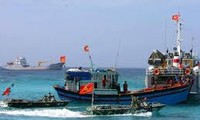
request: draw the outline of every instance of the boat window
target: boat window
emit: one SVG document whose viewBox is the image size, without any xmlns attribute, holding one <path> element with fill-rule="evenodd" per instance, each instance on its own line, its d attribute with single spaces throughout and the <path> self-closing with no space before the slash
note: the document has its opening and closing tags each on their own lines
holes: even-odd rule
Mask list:
<svg viewBox="0 0 200 120">
<path fill-rule="evenodd" d="M 174 56 L 178 56 L 180 54 L 178 52 L 174 52 Z"/>
<path fill-rule="evenodd" d="M 66 78 L 68 80 L 74 80 L 74 77 L 72 76 L 67 75 Z"/>
<path fill-rule="evenodd" d="M 96 79 L 96 80 L 100 80 L 100 76 L 101 78 L 100 74 L 97 74 Z"/>
<path fill-rule="evenodd" d="M 173 53 L 169 53 L 169 56 L 172 60 L 173 56 Z"/>
</svg>

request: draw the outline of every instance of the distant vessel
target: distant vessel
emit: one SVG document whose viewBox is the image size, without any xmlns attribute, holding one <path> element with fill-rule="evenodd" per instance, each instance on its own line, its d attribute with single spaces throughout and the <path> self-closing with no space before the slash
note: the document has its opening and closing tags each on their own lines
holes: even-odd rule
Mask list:
<svg viewBox="0 0 200 120">
<path fill-rule="evenodd" d="M 51 64 L 44 66 L 40 64 L 42 64 L 46 62 L 44 61 L 39 61 L 37 66 L 30 66 L 27 62 L 26 58 L 24 57 L 17 57 L 15 61 L 11 62 L 9 62 L 5 65 L 1 67 L 4 69 L 9 70 L 61 70 L 63 67 L 65 63 L 66 59 L 66 57 L 65 56 L 61 56 L 60 58 L 60 62 Z"/>
</svg>

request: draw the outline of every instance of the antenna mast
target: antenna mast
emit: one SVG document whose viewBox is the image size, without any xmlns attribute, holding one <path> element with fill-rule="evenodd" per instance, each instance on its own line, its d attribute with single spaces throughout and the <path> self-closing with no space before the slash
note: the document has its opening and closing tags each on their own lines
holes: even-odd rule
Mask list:
<svg viewBox="0 0 200 120">
<path fill-rule="evenodd" d="M 167 24 L 165 19 L 165 31 L 164 38 L 165 42 L 164 40 L 164 47 L 166 51 L 167 48 Z"/>
<path fill-rule="evenodd" d="M 173 21 L 175 19 L 177 23 L 177 41 L 176 39 L 177 45 L 177 50 L 179 54 L 180 57 L 181 53 L 181 44 L 182 40 L 181 37 L 182 23 L 180 21 L 180 14 L 176 15 L 174 15 L 173 18 L 174 18 Z"/>
<path fill-rule="evenodd" d="M 118 59 L 120 46 L 121 44 L 121 39 L 120 39 L 117 52 L 116 59 L 115 60 L 115 64 L 114 68 L 116 69 Z"/>
<path fill-rule="evenodd" d="M 94 66 L 91 55 L 90 54 L 89 46 L 87 45 L 84 46 L 84 50 L 87 54 L 88 53 L 89 58 L 90 60 L 90 64 L 93 71 L 94 67 Z"/>
</svg>

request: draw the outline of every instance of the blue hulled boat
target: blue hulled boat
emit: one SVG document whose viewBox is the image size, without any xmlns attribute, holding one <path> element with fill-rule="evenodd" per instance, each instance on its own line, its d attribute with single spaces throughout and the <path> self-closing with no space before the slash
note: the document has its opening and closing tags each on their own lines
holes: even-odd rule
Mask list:
<svg viewBox="0 0 200 120">
<path fill-rule="evenodd" d="M 158 83 L 156 87 L 151 87 L 143 89 L 136 91 L 118 91 L 118 74 L 116 71 L 112 70 L 112 72 L 109 68 L 109 70 L 93 71 L 74 71 L 68 70 L 66 73 L 66 81 L 65 86 L 63 86 L 55 85 L 54 87 L 58 94 L 61 100 L 78 100 L 87 102 L 91 102 L 92 94 L 93 93 L 84 94 L 80 94 L 80 92 L 81 86 L 86 85 L 89 83 L 94 82 L 94 101 L 95 103 L 108 104 L 131 104 L 131 95 L 136 96 L 139 98 L 147 98 L 148 102 L 159 102 L 165 104 L 176 104 L 187 100 L 193 81 L 193 77 L 191 76 L 186 79 L 188 80 L 181 84 L 179 83 L 160 85 Z M 106 84 L 106 86 L 103 86 L 102 77 L 103 79 L 105 75 L 106 76 L 109 84 Z M 83 79 L 78 79 L 81 78 Z"/>
<path fill-rule="evenodd" d="M 120 91 L 118 83 L 118 79 L 119 73 L 114 69 L 94 69 L 90 70 L 74 69 L 69 69 L 66 73 L 66 82 L 64 86 L 55 85 L 54 87 L 58 94 L 61 100 L 75 100 L 86 101 L 91 102 L 91 99 L 94 98 L 94 102 L 98 103 L 113 104 L 131 104 L 131 95 L 135 96 L 139 98 L 147 98 L 148 102 L 158 102 L 164 104 L 177 104 L 183 102 L 187 100 L 191 89 L 194 82 L 198 82 L 198 74 L 199 70 L 198 61 L 194 56 L 191 51 L 187 53 L 181 50 L 181 38 L 180 34 L 181 30 L 180 15 L 178 15 L 178 19 L 176 20 L 177 24 L 177 46 L 175 47 L 173 52 L 168 52 L 168 49 L 165 55 L 157 50 L 155 50 L 150 56 L 148 62 L 150 66 L 146 71 L 146 76 L 145 80 L 146 88 L 140 90 L 134 91 Z M 84 94 L 80 92 L 83 88 L 89 84 L 89 83 L 93 83 L 93 89 L 85 87 L 84 89 L 88 89 L 92 90 L 92 92 Z M 92 93 L 94 93 L 94 97 L 92 97 Z"/>
</svg>

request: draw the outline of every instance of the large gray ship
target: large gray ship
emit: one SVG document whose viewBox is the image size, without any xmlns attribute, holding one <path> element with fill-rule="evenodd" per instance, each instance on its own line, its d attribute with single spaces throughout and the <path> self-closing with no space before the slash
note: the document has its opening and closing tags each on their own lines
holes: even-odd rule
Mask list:
<svg viewBox="0 0 200 120">
<path fill-rule="evenodd" d="M 56 63 L 49 64 L 47 65 L 42 65 L 47 62 L 45 61 L 40 61 L 39 60 L 38 65 L 34 66 L 30 66 L 27 62 L 26 58 L 24 57 L 17 57 L 14 61 L 10 62 L 9 61 L 6 65 L 2 66 L 2 69 L 11 70 L 62 70 L 64 66 L 65 62 L 65 56 L 61 56 L 60 58 L 60 62 Z"/>
</svg>

